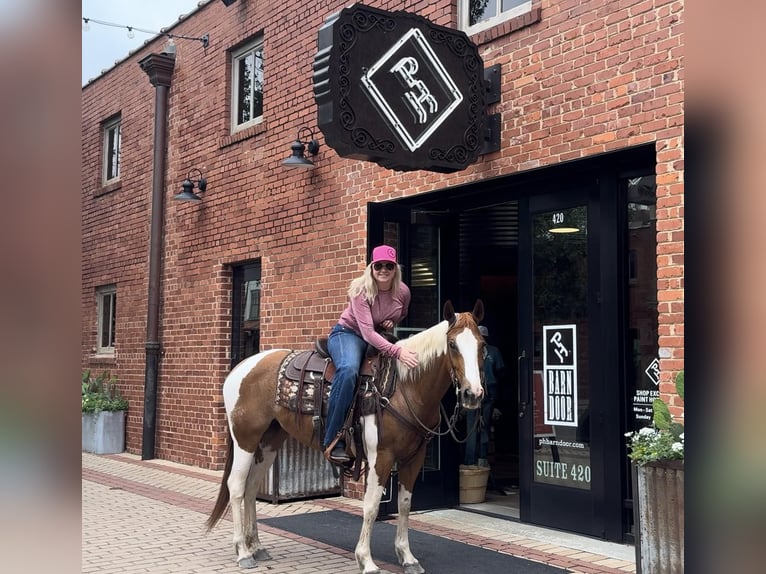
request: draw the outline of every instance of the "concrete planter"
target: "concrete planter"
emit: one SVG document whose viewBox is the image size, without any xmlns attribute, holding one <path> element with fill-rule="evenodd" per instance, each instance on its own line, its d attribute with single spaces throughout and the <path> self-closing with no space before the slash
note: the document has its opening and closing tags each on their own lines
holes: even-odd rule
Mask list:
<svg viewBox="0 0 766 574">
<path fill-rule="evenodd" d="M 634 500 L 636 531 L 636 556 L 637 574 L 682 574 L 684 570 L 684 466 L 682 461 L 667 461 L 648 464 L 636 467 L 636 488 L 634 492 Z"/>
<path fill-rule="evenodd" d="M 98 454 L 114 454 L 123 452 L 125 444 L 125 423 L 126 411 L 101 411 L 96 413 L 82 413 L 82 451 Z"/>
</svg>

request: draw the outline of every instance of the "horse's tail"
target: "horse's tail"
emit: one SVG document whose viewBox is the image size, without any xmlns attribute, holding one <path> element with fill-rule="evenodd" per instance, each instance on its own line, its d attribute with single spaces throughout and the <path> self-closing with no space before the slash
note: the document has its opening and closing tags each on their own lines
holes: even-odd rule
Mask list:
<svg viewBox="0 0 766 574">
<path fill-rule="evenodd" d="M 230 500 L 230 495 L 228 485 L 228 478 L 231 472 L 233 461 L 233 441 L 230 432 L 227 432 L 227 437 L 228 449 L 224 472 L 219 490 L 218 496 L 214 507 L 209 517 L 206 522 L 206 531 L 209 532 L 220 520 L 226 510 Z"/>
</svg>

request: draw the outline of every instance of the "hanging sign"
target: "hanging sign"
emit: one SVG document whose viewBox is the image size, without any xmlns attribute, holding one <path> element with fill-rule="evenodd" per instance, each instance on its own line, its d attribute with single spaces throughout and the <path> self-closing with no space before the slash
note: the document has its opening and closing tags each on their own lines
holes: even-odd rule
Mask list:
<svg viewBox="0 0 766 574">
<path fill-rule="evenodd" d="M 422 16 L 402 11 L 390 12 L 354 3 L 328 17 L 318 34 L 318 49 L 314 64 L 314 91 L 318 112 L 318 124 L 327 142 L 340 156 L 374 162 L 384 167 L 404 171 L 420 169 L 446 173 L 462 170 L 478 159 L 484 144 L 487 121 L 486 114 L 484 68 L 478 49 L 462 31 L 437 25 Z"/>
<path fill-rule="evenodd" d="M 576 324 L 543 326 L 543 366 L 544 420 L 545 424 L 577 427 L 578 422 L 577 403 L 577 369 Z"/>
</svg>

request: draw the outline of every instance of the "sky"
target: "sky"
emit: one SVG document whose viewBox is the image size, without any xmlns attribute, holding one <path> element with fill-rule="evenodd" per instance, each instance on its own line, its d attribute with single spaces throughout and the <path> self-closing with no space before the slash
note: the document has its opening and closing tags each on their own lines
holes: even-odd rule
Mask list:
<svg viewBox="0 0 766 574">
<path fill-rule="evenodd" d="M 161 28 L 169 27 L 176 22 L 180 14 L 188 14 L 196 9 L 199 0 L 82 0 L 82 17 L 95 19 L 115 24 L 159 32 Z M 115 62 L 127 56 L 131 50 L 141 47 L 145 41 L 152 38 L 156 35 L 134 31 L 134 39 L 128 38 L 128 29 L 101 25 L 91 22 L 88 31 L 82 30 L 82 86 L 90 79 L 100 76 L 102 70 L 111 68 Z"/>
</svg>

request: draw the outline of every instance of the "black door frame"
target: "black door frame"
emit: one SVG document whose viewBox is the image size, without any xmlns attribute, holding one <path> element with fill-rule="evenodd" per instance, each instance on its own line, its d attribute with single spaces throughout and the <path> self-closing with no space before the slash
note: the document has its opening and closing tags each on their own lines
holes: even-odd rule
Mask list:
<svg viewBox="0 0 766 574">
<path fill-rule="evenodd" d="M 409 245 L 413 225 L 432 225 L 440 229 L 440 250 L 445 250 L 445 244 L 450 245 L 457 241 L 448 223 L 449 213 L 441 213 L 415 219 L 412 215 L 412 208 L 405 203 L 398 202 L 368 203 L 368 254 L 374 246 L 385 242 L 383 223 L 397 223 L 400 246 L 398 258 L 403 270 L 403 280 L 409 284 L 411 270 L 409 249 L 400 247 Z M 438 449 L 439 470 L 431 470 L 420 473 L 414 488 L 417 494 L 412 497 L 412 510 L 422 510 L 455 506 L 458 502 L 458 476 L 444 470 L 457 467 L 459 454 L 458 447 L 449 436 L 434 438 L 428 447 Z M 384 516 L 398 513 L 398 483 L 395 477 L 390 480 L 379 509 L 379 515 Z M 456 273 L 441 273 L 442 278 L 453 278 L 439 285 L 439 303 L 440 307 L 457 287 Z M 456 398 L 448 392 L 443 401 L 447 412 L 452 412 Z M 438 311 L 438 320 L 441 320 L 441 307 Z"/>
<path fill-rule="evenodd" d="M 593 297 L 599 319 L 598 338 L 601 354 L 592 376 L 599 386 L 592 392 L 601 394 L 602 407 L 592 415 L 602 431 L 591 436 L 593 474 L 600 477 L 593 486 L 591 505 L 586 510 L 593 518 L 589 529 L 593 536 L 615 541 L 630 540 L 630 533 L 626 531 L 631 506 L 630 477 L 626 472 L 624 439 L 625 425 L 625 333 L 624 284 L 626 264 L 624 231 L 626 227 L 625 198 L 619 191 L 619 178 L 655 169 L 656 153 L 652 143 L 575 161 L 562 163 L 517 174 L 422 194 L 384 203 L 368 204 L 368 249 L 382 241 L 381 215 L 388 210 L 398 209 L 403 222 L 412 208 L 461 210 L 506 201 L 519 201 L 519 214 L 529 211 L 529 200 L 534 195 L 551 192 L 579 181 L 590 180 L 595 186 L 595 200 L 590 207 L 590 220 L 598 222 L 599 238 L 594 253 L 600 263 L 597 279 L 592 285 L 598 289 Z M 444 487 L 457 489 L 457 466 L 460 462 L 456 458 L 453 469 L 442 466 L 444 474 L 455 474 L 455 480 L 444 480 Z M 521 255 L 523 237 L 520 233 L 518 250 Z M 519 282 L 519 300 L 525 297 Z M 506 363 L 512 369 L 513 357 L 508 357 Z M 519 350 L 525 344 L 520 333 Z M 443 501 L 451 497 L 445 490 Z M 577 512 L 578 508 L 567 508 L 568 512 Z M 522 498 L 522 506 L 530 503 Z M 523 360 L 518 367 L 524 368 Z"/>
<path fill-rule="evenodd" d="M 570 180 L 535 194 L 523 202 L 524 206 L 520 209 L 519 256 L 519 349 L 520 373 L 519 385 L 520 399 L 519 421 L 520 447 L 520 516 L 522 521 L 603 537 L 602 520 L 598 519 L 595 501 L 603 499 L 608 482 L 601 472 L 603 468 L 601 452 L 593 443 L 598 433 L 590 432 L 590 461 L 591 477 L 590 488 L 585 490 L 539 483 L 534 480 L 534 424 L 532 363 L 534 350 L 533 256 L 532 235 L 532 222 L 536 214 L 583 205 L 587 205 L 587 283 L 586 310 L 588 321 L 588 345 L 587 378 L 589 382 L 590 429 L 603 425 L 610 411 L 601 404 L 604 399 L 602 389 L 603 374 L 599 360 L 601 353 L 609 354 L 602 346 L 610 342 L 601 340 L 604 307 L 600 304 L 600 245 L 599 188 L 597 178 L 591 177 L 579 182 Z"/>
</svg>

